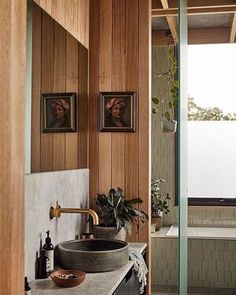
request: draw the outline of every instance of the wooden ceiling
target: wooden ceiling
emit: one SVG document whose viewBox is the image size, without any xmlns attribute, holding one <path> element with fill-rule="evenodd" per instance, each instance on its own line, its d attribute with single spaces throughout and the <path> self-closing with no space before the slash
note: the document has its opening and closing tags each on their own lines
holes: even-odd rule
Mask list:
<svg viewBox="0 0 236 295">
<path fill-rule="evenodd" d="M 188 6 L 187 10 L 188 16 L 188 36 L 189 44 L 200 44 L 223 43 L 236 43 L 236 0 L 188 0 Z M 170 39 L 167 39 L 166 32 L 170 30 L 173 38 L 171 42 L 175 45 L 178 41 L 178 0 L 152 0 L 152 27 L 153 45 L 166 45 L 170 43 Z"/>
</svg>

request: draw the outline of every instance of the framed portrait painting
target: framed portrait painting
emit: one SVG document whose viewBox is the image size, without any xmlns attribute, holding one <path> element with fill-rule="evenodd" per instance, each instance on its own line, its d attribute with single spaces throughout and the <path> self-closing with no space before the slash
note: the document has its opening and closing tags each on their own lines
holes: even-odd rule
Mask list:
<svg viewBox="0 0 236 295">
<path fill-rule="evenodd" d="M 103 132 L 105 131 L 110 132 L 116 131 L 119 132 L 135 132 L 135 123 L 136 101 L 136 92 L 101 92 L 99 96 L 99 107 L 100 115 L 99 130 Z"/>
<path fill-rule="evenodd" d="M 76 132 L 77 113 L 76 110 L 76 93 L 52 93 L 48 94 L 41 94 L 41 120 L 42 132 L 50 133 L 59 132 Z"/>
</svg>

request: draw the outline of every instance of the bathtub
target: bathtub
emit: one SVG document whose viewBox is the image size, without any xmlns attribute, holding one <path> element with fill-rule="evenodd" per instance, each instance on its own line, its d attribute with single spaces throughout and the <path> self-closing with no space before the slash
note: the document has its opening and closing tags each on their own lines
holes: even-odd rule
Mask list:
<svg viewBox="0 0 236 295">
<path fill-rule="evenodd" d="M 188 229 L 188 238 L 197 239 L 215 239 L 232 240 L 236 240 L 236 228 L 234 227 L 225 227 L 195 226 L 189 226 Z M 169 229 L 166 234 L 166 237 L 177 237 L 178 235 L 178 225 L 172 225 Z"/>
</svg>

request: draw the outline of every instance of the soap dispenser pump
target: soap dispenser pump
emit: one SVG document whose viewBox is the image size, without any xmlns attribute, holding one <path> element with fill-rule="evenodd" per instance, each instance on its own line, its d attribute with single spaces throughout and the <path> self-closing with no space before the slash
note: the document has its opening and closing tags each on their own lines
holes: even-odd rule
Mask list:
<svg viewBox="0 0 236 295">
<path fill-rule="evenodd" d="M 28 282 L 27 277 L 25 277 L 25 295 L 30 295 L 31 293 L 31 289 Z"/>
<path fill-rule="evenodd" d="M 46 232 L 47 236 L 45 240 L 45 243 L 43 247 L 43 251 L 44 249 L 46 253 L 47 258 L 48 256 L 49 262 L 49 272 L 52 272 L 54 268 L 54 248 L 51 242 L 51 238 L 49 236 L 49 232 L 50 234 L 49 230 Z"/>
</svg>

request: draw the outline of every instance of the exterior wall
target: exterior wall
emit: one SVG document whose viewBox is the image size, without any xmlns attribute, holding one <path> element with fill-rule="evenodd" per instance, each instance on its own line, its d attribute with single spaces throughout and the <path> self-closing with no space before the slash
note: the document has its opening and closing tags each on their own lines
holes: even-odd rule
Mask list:
<svg viewBox="0 0 236 295">
<path fill-rule="evenodd" d="M 158 113 L 152 114 L 152 126 L 151 137 L 152 143 L 151 147 L 152 155 L 151 163 L 152 171 L 152 179 L 161 178 L 166 180 L 166 183 L 162 183 L 161 187 L 163 192 L 169 192 L 171 199 L 170 203 L 171 205 L 171 211 L 169 215 L 175 215 L 175 209 L 174 205 L 175 201 L 175 187 L 176 183 L 175 178 L 175 135 L 171 134 L 163 133 L 162 134 L 160 125 L 162 109 Z M 162 98 L 165 96 L 163 86 L 166 82 L 165 77 L 157 78 L 157 74 L 164 73 L 168 70 L 168 65 L 167 56 L 168 48 L 165 46 L 161 47 L 152 47 L 152 96 L 156 96 Z M 165 220 L 165 224 L 170 221 Z M 170 220 L 171 223 L 171 217 Z"/>
</svg>

